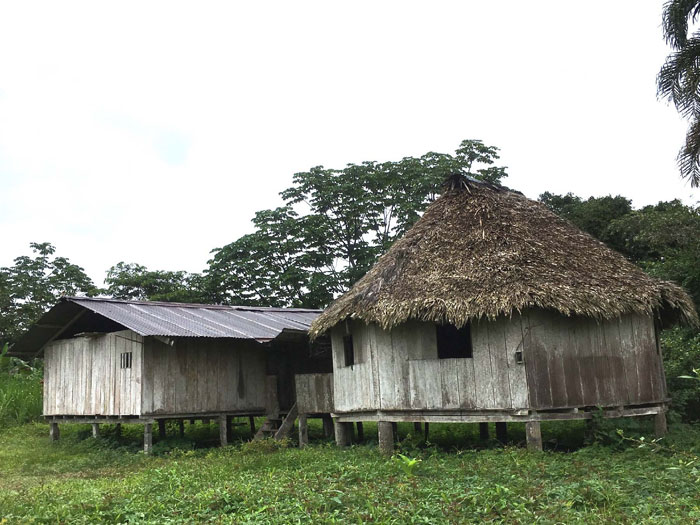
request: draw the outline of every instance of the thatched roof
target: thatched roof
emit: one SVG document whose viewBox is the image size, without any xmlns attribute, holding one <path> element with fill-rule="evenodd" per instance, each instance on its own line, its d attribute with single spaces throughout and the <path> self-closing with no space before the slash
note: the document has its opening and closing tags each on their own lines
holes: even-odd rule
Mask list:
<svg viewBox="0 0 700 525">
<path fill-rule="evenodd" d="M 312 323 L 310 333 L 314 338 L 347 318 L 377 323 L 387 330 L 410 319 L 462 325 L 471 319 L 490 318 L 531 307 L 554 309 L 565 315 L 583 315 L 600 319 L 617 317 L 624 313 L 635 312 L 660 316 L 666 325 L 678 321 L 697 325 L 698 317 L 692 301 L 686 292 L 676 284 L 652 278 L 624 257 L 556 215 L 541 204 L 505 188 L 462 178 L 429 206 L 421 219 L 345 294 L 337 299 Z"/>
</svg>

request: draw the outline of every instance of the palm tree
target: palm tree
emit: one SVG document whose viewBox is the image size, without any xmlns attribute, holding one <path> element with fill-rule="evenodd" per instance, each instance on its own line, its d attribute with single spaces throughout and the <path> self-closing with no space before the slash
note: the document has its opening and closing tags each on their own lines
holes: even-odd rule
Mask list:
<svg viewBox="0 0 700 525">
<path fill-rule="evenodd" d="M 677 159 L 682 178 L 688 179 L 693 187 L 700 186 L 700 29 L 689 35 L 689 23 L 695 23 L 700 17 L 700 0 L 670 0 L 665 4 L 663 14 L 663 29 L 665 39 L 673 50 L 666 60 L 657 77 L 658 96 L 674 103 L 678 112 L 690 122 L 685 144 L 680 150 Z"/>
</svg>

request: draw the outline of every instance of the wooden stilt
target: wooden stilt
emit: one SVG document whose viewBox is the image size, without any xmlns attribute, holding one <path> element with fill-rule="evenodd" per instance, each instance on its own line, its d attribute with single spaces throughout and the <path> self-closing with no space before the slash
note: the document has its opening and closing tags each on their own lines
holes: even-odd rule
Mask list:
<svg viewBox="0 0 700 525">
<path fill-rule="evenodd" d="M 58 441 L 60 437 L 59 425 L 55 422 L 51 422 L 50 424 L 49 433 L 50 440 L 53 442 Z"/>
<path fill-rule="evenodd" d="M 122 433 L 122 430 L 121 423 L 117 423 L 115 426 L 115 435 L 117 438 L 121 437 Z"/>
<path fill-rule="evenodd" d="M 480 424 L 479 422 L 479 427 L 480 439 L 484 441 L 488 440 L 489 438 L 489 426 L 487 422 L 481 422 Z"/>
<path fill-rule="evenodd" d="M 353 424 L 351 423 L 343 423 L 334 421 L 335 433 L 336 444 L 341 447 L 349 446 L 351 444 Z"/>
<path fill-rule="evenodd" d="M 179 435 L 181 438 L 184 437 L 185 433 L 185 430 L 184 419 L 179 419 L 178 421 L 178 425 Z"/>
<path fill-rule="evenodd" d="M 95 423 L 93 423 L 91 424 L 92 430 L 92 437 L 94 438 L 98 438 L 100 434 L 99 428 L 99 424 Z"/>
<path fill-rule="evenodd" d="M 363 424 L 362 422 L 358 422 L 356 423 L 357 431 L 357 438 L 359 442 L 365 441 L 364 440 L 364 433 Z"/>
<path fill-rule="evenodd" d="M 392 422 L 391 424 L 392 428 L 393 438 L 396 443 L 399 439 L 398 430 L 398 423 L 396 422 Z"/>
<path fill-rule="evenodd" d="M 220 442 L 221 447 L 224 447 L 228 445 L 228 436 L 227 429 L 228 431 L 227 419 L 227 415 L 220 415 L 218 424 L 219 428 L 219 432 Z"/>
<path fill-rule="evenodd" d="M 424 440 L 427 441 L 428 441 L 429 435 L 429 424 L 430 423 L 426 422 L 424 424 Z"/>
<path fill-rule="evenodd" d="M 334 429 L 333 425 L 333 421 L 330 415 L 327 415 L 323 416 L 323 429 L 324 437 L 329 438 L 333 435 Z"/>
<path fill-rule="evenodd" d="M 152 450 L 152 424 L 147 422 L 144 426 L 144 454 L 151 454 Z"/>
<path fill-rule="evenodd" d="M 158 420 L 158 424 L 159 438 L 161 439 L 165 439 L 166 437 L 166 422 L 163 418 Z"/>
<path fill-rule="evenodd" d="M 542 441 L 540 423 L 539 421 L 530 421 L 525 424 L 527 446 L 528 450 L 535 451 L 542 451 Z"/>
<path fill-rule="evenodd" d="M 308 429 L 307 414 L 301 414 L 298 419 L 299 423 L 299 443 L 300 449 L 307 445 L 309 440 L 308 435 Z"/>
<path fill-rule="evenodd" d="M 227 434 L 229 437 L 232 436 L 233 432 L 233 417 L 231 416 L 227 416 L 226 419 L 226 424 Z"/>
<path fill-rule="evenodd" d="M 661 411 L 655 415 L 654 422 L 655 431 L 655 435 L 657 438 L 662 437 L 668 432 L 667 425 L 667 420 L 665 411 Z"/>
<path fill-rule="evenodd" d="M 256 434 L 255 422 L 255 418 L 252 416 L 249 417 L 249 422 L 251 433 L 253 436 Z"/>
<path fill-rule="evenodd" d="M 394 426 L 391 422 L 379 421 L 377 425 L 378 429 L 378 433 L 379 449 L 381 453 L 388 455 L 393 454 L 394 448 Z"/>
<path fill-rule="evenodd" d="M 495 422 L 497 440 L 504 445 L 507 441 L 507 422 Z"/>
<path fill-rule="evenodd" d="M 421 433 L 422 429 L 421 427 L 421 423 L 419 422 L 414 422 L 413 427 L 414 425 L 414 431 L 418 433 Z"/>
</svg>

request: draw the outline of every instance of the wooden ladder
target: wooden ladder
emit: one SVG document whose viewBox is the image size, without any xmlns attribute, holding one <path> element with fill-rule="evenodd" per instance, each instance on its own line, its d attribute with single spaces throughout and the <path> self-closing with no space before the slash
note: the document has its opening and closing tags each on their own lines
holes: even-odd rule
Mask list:
<svg viewBox="0 0 700 525">
<path fill-rule="evenodd" d="M 269 437 L 279 440 L 289 436 L 293 428 L 294 423 L 298 416 L 298 411 L 296 403 L 294 404 L 284 418 L 277 412 L 268 415 L 265 421 L 258 431 L 254 436 L 254 440 L 257 440 Z"/>
</svg>

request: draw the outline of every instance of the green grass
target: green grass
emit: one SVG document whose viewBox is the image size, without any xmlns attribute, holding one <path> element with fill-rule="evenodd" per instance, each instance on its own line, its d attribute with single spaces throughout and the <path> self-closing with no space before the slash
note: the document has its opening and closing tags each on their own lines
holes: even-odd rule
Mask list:
<svg viewBox="0 0 700 525">
<path fill-rule="evenodd" d="M 141 426 L 126 426 L 119 440 L 107 425 L 100 439 L 91 439 L 88 426 L 63 425 L 60 443 L 48 443 L 46 424 L 30 423 L 0 430 L 0 515 L 10 523 L 127 523 L 296 523 L 319 522 L 436 523 L 449 522 L 562 523 L 686 523 L 700 522 L 700 475 L 693 461 L 700 448 L 700 427 L 674 425 L 662 451 L 610 439 L 610 444 L 582 447 L 582 424 L 546 424 L 542 430 L 547 450 L 543 453 L 529 453 L 518 445 L 525 435 L 518 425 L 509 426 L 510 446 L 479 443 L 476 425 L 431 425 L 431 445 L 409 435 L 411 425 L 400 425 L 401 442 L 399 450 L 408 457 L 422 459 L 408 476 L 399 460 L 381 456 L 376 449 L 376 426 L 365 425 L 367 444 L 340 450 L 323 438 L 317 421 L 311 422 L 312 445 L 302 450 L 269 442 L 245 443 L 249 436 L 245 426 L 235 427 L 234 444 L 223 449 L 206 446 L 217 439 L 216 425 L 187 427 L 186 439 L 172 438 L 154 444 L 156 454 L 149 458 L 140 452 Z M 626 435 L 641 435 L 650 431 L 650 422 L 624 422 Z"/>
</svg>

